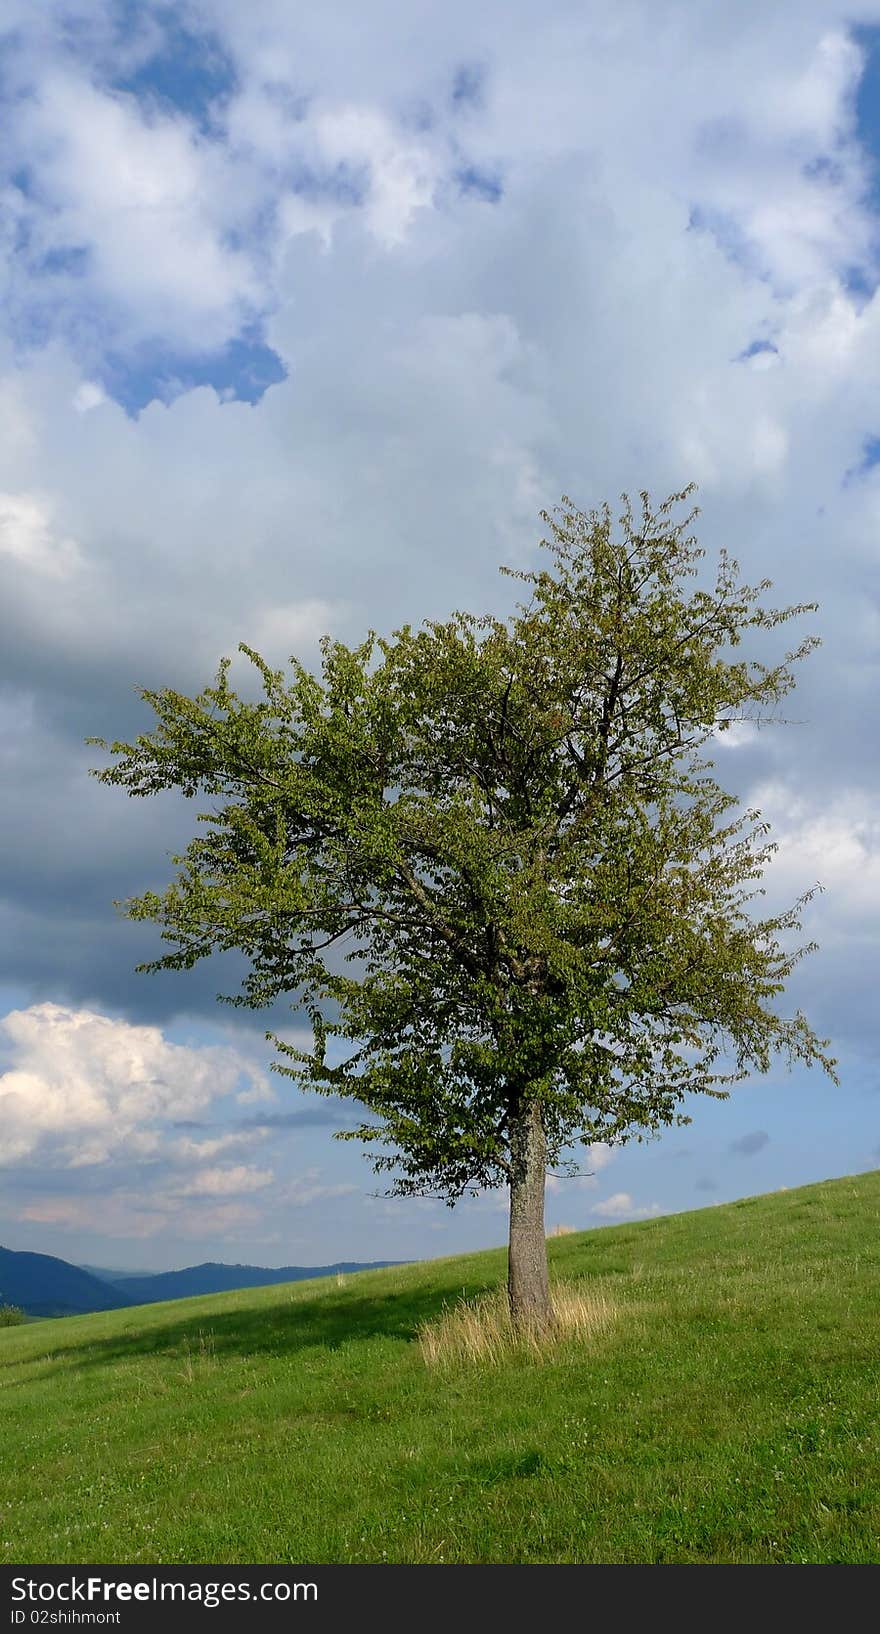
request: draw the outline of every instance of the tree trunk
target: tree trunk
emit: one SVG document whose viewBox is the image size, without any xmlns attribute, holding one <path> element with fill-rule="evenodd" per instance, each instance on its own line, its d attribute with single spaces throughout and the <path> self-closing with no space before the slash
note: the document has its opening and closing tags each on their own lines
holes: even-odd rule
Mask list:
<svg viewBox="0 0 880 1634">
<path fill-rule="evenodd" d="M 520 1332 L 540 1332 L 550 1325 L 552 1318 L 549 1293 L 548 1266 L 544 1219 L 546 1144 L 539 1101 L 522 1099 L 515 1104 L 510 1121 L 510 1156 L 511 1162 L 508 1288 L 511 1316 L 515 1329 Z"/>
</svg>

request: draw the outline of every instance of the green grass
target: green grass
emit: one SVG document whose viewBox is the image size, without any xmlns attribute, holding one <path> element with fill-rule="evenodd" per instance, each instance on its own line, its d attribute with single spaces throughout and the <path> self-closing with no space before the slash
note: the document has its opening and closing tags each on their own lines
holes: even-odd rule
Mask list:
<svg viewBox="0 0 880 1634">
<path fill-rule="evenodd" d="M 0 1561 L 20 1563 L 621 1562 L 876 1562 L 880 1559 L 880 1310 L 880 1172 L 710 1209 L 551 1241 L 551 1264 L 557 1279 L 583 1279 L 615 1307 L 615 1319 L 587 1343 L 571 1341 L 542 1361 L 515 1356 L 495 1368 L 428 1370 L 415 1340 L 416 1326 L 458 1298 L 491 1289 L 505 1275 L 502 1251 L 335 1279 L 50 1321 L 0 1332 Z"/>
</svg>

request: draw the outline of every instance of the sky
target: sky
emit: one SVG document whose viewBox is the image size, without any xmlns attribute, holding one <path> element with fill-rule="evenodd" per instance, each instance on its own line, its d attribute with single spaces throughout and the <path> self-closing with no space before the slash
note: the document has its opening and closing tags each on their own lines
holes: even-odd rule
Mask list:
<svg viewBox="0 0 880 1634">
<path fill-rule="evenodd" d="M 193 807 L 171 796 L 137 803 L 89 778 L 87 735 L 124 738 L 150 726 L 137 687 L 201 688 L 244 640 L 273 662 L 314 659 L 323 632 L 348 640 L 462 609 L 506 615 L 517 596 L 497 567 L 539 561 L 540 511 L 568 493 L 584 509 L 646 487 L 658 498 L 697 481 L 708 578 L 724 546 L 749 580 L 773 579 L 772 600 L 820 603 L 796 631 L 821 635 L 779 725 L 718 739 L 718 781 L 766 815 L 779 848 L 767 873 L 767 911 L 821 882 L 803 927 L 820 948 L 794 972 L 785 1002 L 830 1039 L 842 1082 L 780 1063 L 649 1143 L 587 1152 L 581 1177 L 549 1180 L 547 1223 L 580 1229 L 697 1207 L 880 1166 L 876 982 L 880 885 L 877 724 L 880 592 L 880 0 L 786 0 L 718 8 L 693 0 L 501 0 L 289 6 L 282 0 L 0 0 L 0 1242 L 105 1266 L 156 1270 L 206 1259 L 276 1264 L 438 1256 L 504 1241 L 506 1195 L 443 1203 L 389 1199 L 356 1146 L 332 1140 L 348 1113 L 273 1074 L 265 1026 L 296 1034 L 296 1012 L 250 1013 L 216 1004 L 241 975 L 233 958 L 162 976 L 134 973 L 157 949 L 155 930 L 119 917 L 112 901 L 162 887 L 192 831 Z"/>
</svg>

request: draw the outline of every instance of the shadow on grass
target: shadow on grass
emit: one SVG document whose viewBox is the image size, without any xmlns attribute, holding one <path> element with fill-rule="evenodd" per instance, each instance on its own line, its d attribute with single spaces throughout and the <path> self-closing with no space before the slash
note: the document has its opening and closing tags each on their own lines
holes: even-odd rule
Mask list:
<svg viewBox="0 0 880 1634">
<path fill-rule="evenodd" d="M 419 1325 L 462 1297 L 471 1298 L 497 1285 L 497 1278 L 487 1276 L 463 1287 L 420 1287 L 373 1295 L 358 1295 L 339 1289 L 309 1299 L 295 1296 L 270 1304 L 227 1310 L 182 1310 L 132 1331 L 48 1346 L 45 1361 L 69 1369 L 91 1369 L 147 1357 L 177 1357 L 198 1352 L 201 1339 L 213 1359 L 288 1355 L 311 1348 L 334 1351 L 349 1343 L 388 1338 L 409 1342 L 415 1338 Z"/>
</svg>

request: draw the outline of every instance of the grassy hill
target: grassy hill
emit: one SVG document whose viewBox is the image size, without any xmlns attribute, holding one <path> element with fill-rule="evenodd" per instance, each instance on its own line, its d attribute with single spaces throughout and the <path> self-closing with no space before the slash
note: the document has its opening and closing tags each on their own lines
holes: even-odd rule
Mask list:
<svg viewBox="0 0 880 1634">
<path fill-rule="evenodd" d="M 614 1320 L 587 1343 L 568 1341 L 544 1362 L 515 1357 L 497 1368 L 429 1370 L 414 1337 L 418 1326 L 451 1302 L 498 1285 L 506 1260 L 499 1251 L 316 1283 L 260 1289 L 0 1330 L 0 1561 L 57 1563 L 520 1562 L 878 1562 L 880 1552 L 880 1174 L 875 1173 L 678 1216 L 553 1240 L 552 1271 L 558 1279 L 585 1279 L 608 1300 Z"/>
</svg>

